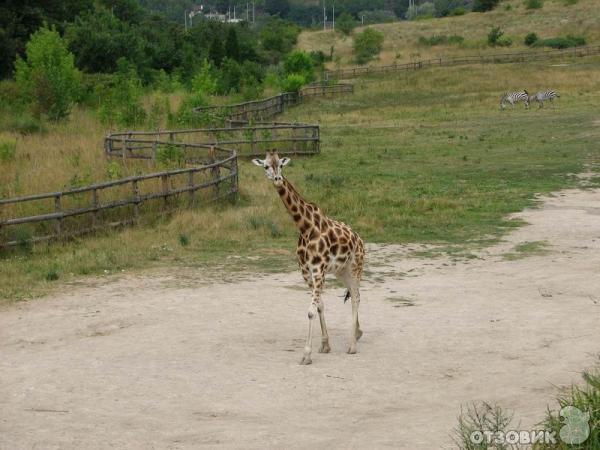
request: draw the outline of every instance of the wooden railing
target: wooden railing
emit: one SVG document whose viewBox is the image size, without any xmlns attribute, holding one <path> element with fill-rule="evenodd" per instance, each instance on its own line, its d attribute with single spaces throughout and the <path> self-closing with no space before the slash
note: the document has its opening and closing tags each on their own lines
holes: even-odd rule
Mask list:
<svg viewBox="0 0 600 450">
<path fill-rule="evenodd" d="M 182 206 L 189 207 L 199 203 L 207 204 L 223 198 L 236 196 L 238 188 L 237 154 L 233 151 L 211 146 L 185 144 L 193 154 L 186 162 L 195 166 L 130 177 L 68 190 L 6 199 L 0 199 L 0 247 L 12 246 L 57 239 L 67 239 L 101 229 L 138 223 L 145 209 L 151 210 L 153 216 L 171 211 Z M 153 141 L 152 145 L 159 153 L 165 146 L 180 147 L 177 143 Z M 139 158 L 140 156 L 131 154 L 126 158 Z M 10 232 L 18 225 L 17 232 Z"/>
<path fill-rule="evenodd" d="M 496 54 L 464 56 L 460 57 L 437 58 L 401 64 L 396 64 L 381 66 L 374 66 L 356 67 L 344 69 L 328 70 L 324 72 L 324 76 L 325 80 L 347 79 L 375 74 L 379 74 L 399 71 L 416 70 L 428 67 L 496 63 L 523 63 L 540 60 L 557 58 L 558 57 L 582 57 L 596 55 L 600 55 L 600 46 L 586 46 L 564 49 L 560 49 L 526 52 L 500 53 Z"/>
<path fill-rule="evenodd" d="M 233 121 L 243 122 L 244 121 L 263 121 L 284 112 L 290 106 L 296 105 L 302 102 L 306 98 L 317 96 L 323 96 L 340 94 L 353 92 L 353 85 L 349 84 L 338 84 L 326 85 L 312 85 L 304 87 L 297 93 L 286 92 L 265 99 L 230 105 L 202 107 L 193 109 L 196 113 L 228 118 Z"/>
</svg>

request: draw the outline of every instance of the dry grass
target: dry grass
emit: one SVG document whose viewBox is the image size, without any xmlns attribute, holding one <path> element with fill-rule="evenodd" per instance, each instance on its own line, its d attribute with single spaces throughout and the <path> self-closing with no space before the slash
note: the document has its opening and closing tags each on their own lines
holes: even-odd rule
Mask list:
<svg viewBox="0 0 600 450">
<path fill-rule="evenodd" d="M 479 53 L 491 54 L 527 49 L 523 42 L 524 37 L 529 33 L 534 32 L 541 38 L 557 37 L 569 34 L 585 36 L 589 44 L 600 44 L 600 28 L 598 24 L 600 17 L 600 10 L 597 0 L 579 0 L 577 4 L 567 6 L 563 0 L 546 0 L 542 9 L 527 11 L 522 0 L 508 0 L 500 3 L 496 10 L 486 13 L 472 13 L 462 16 L 416 21 L 405 21 L 387 24 L 371 25 L 385 34 L 384 46 L 379 59 L 372 62 L 371 65 L 402 63 L 433 58 L 468 55 Z M 339 61 L 328 63 L 328 68 L 354 66 L 352 51 L 352 37 L 346 37 L 332 31 L 306 31 L 300 34 L 298 48 L 306 50 L 320 50 L 329 55 L 331 45 L 334 45 L 334 57 L 339 57 Z M 465 38 L 464 45 L 440 45 L 431 47 L 419 44 L 419 36 L 430 37 L 434 35 L 459 35 Z M 487 44 L 487 34 L 493 26 L 500 26 L 514 43 L 511 47 L 490 48 Z M 361 32 L 360 26 L 354 32 Z"/>
</svg>

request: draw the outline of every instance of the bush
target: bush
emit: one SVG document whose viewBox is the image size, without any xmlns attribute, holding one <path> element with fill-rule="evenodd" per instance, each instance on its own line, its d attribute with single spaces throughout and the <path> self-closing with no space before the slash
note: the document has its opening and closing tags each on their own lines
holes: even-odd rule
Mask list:
<svg viewBox="0 0 600 450">
<path fill-rule="evenodd" d="M 281 88 L 283 92 L 292 92 L 296 93 L 300 91 L 300 90 L 306 83 L 304 76 L 300 74 L 288 74 L 281 82 Z"/>
<path fill-rule="evenodd" d="M 115 123 L 123 127 L 130 127 L 143 125 L 146 119 L 146 113 L 141 104 L 141 98 L 143 94 L 142 82 L 137 73 L 135 66 L 123 58 L 121 58 L 117 61 L 118 71 L 113 81 L 114 86 L 104 88 L 104 92 L 102 104 L 100 108 L 100 117 L 103 122 L 111 124 Z"/>
<path fill-rule="evenodd" d="M 314 78 L 314 66 L 313 61 L 310 55 L 301 51 L 294 51 L 289 54 L 284 61 L 284 73 L 286 76 L 292 74 L 298 74 L 302 75 L 307 83 L 313 82 Z"/>
<path fill-rule="evenodd" d="M 16 150 L 16 141 L 11 140 L 9 141 L 0 141 L 0 162 L 7 162 L 15 160 Z"/>
<path fill-rule="evenodd" d="M 575 47 L 579 46 L 586 45 L 586 40 L 584 37 L 580 37 L 569 35 L 563 37 L 558 37 L 545 39 L 538 41 L 537 46 L 545 46 L 553 48 L 560 49 Z"/>
<path fill-rule="evenodd" d="M 498 27 L 493 27 L 488 34 L 487 39 L 489 46 L 508 46 L 512 45 L 512 40 L 508 38 L 504 37 L 504 32 Z"/>
<path fill-rule="evenodd" d="M 380 23 L 387 23 L 396 21 L 397 17 L 394 11 L 386 10 L 368 10 L 364 11 L 360 11 L 357 16 L 361 19 L 362 24 L 365 25 Z"/>
<path fill-rule="evenodd" d="M 524 42 L 524 44 L 528 46 L 532 46 L 536 44 L 537 43 L 539 39 L 536 33 L 530 33 L 525 37 Z"/>
<path fill-rule="evenodd" d="M 42 113 L 46 115 L 52 120 L 57 121 L 68 116 L 75 99 L 77 97 L 80 84 L 80 74 L 74 64 L 74 57 L 67 49 L 66 43 L 54 29 L 42 28 L 32 35 L 26 47 L 26 60 L 17 57 L 15 75 L 18 86 L 26 102 L 32 104 L 34 114 L 39 117 Z"/>
<path fill-rule="evenodd" d="M 466 14 L 467 12 L 467 10 L 463 7 L 459 7 L 451 11 L 449 15 L 452 16 L 461 16 Z"/>
<path fill-rule="evenodd" d="M 356 23 L 353 17 L 347 12 L 343 12 L 339 17 L 336 23 L 336 29 L 340 31 L 343 35 L 350 35 L 355 27 Z"/>
<path fill-rule="evenodd" d="M 459 45 L 463 43 L 465 39 L 461 36 L 457 35 L 446 36 L 448 35 L 433 35 L 429 38 L 421 36 L 419 38 L 419 43 L 422 45 L 433 46 L 445 44 L 455 44 Z"/>
<path fill-rule="evenodd" d="M 526 0 L 525 3 L 526 8 L 529 9 L 538 9 L 542 8 L 543 4 L 541 0 Z"/>
<path fill-rule="evenodd" d="M 434 0 L 435 12 L 436 17 L 443 17 L 451 15 L 460 15 L 465 13 L 464 5 L 464 1 L 460 0 Z M 451 14 L 458 8 L 462 9 L 462 14 L 460 12 L 457 14 Z"/>
<path fill-rule="evenodd" d="M 473 11 L 478 12 L 483 12 L 490 11 L 495 8 L 498 4 L 500 0 L 474 0 L 473 5 Z"/>
<path fill-rule="evenodd" d="M 13 118 L 8 127 L 9 130 L 25 135 L 37 133 L 45 133 L 47 130 L 44 124 L 38 119 L 28 114 L 22 114 L 24 115 L 19 115 Z"/>
<path fill-rule="evenodd" d="M 383 46 L 384 36 L 381 32 L 371 28 L 367 28 L 362 32 L 355 36 L 353 48 L 356 62 L 359 64 L 363 64 L 371 60 L 375 57 L 378 56 Z"/>
</svg>

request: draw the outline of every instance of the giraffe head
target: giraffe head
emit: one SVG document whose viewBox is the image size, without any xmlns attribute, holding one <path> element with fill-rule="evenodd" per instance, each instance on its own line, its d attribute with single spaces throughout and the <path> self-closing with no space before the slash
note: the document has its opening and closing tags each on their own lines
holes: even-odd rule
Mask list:
<svg viewBox="0 0 600 450">
<path fill-rule="evenodd" d="M 263 160 L 256 158 L 251 161 L 256 165 L 265 168 L 265 173 L 268 179 L 272 180 L 275 186 L 281 186 L 283 182 L 282 168 L 290 162 L 290 158 L 284 157 L 280 158 L 277 153 L 275 149 L 267 152 L 265 159 Z"/>
</svg>

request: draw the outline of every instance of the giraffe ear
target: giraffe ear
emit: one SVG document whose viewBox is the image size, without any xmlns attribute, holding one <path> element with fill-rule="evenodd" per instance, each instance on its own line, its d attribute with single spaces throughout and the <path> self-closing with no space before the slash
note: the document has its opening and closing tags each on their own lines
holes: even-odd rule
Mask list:
<svg viewBox="0 0 600 450">
<path fill-rule="evenodd" d="M 256 165 L 262 167 L 264 167 L 264 160 L 258 159 L 259 158 L 255 158 L 251 161 Z"/>
<path fill-rule="evenodd" d="M 280 166 L 282 167 L 288 164 L 291 160 L 291 159 L 287 157 L 284 157 L 280 159 Z"/>
</svg>

